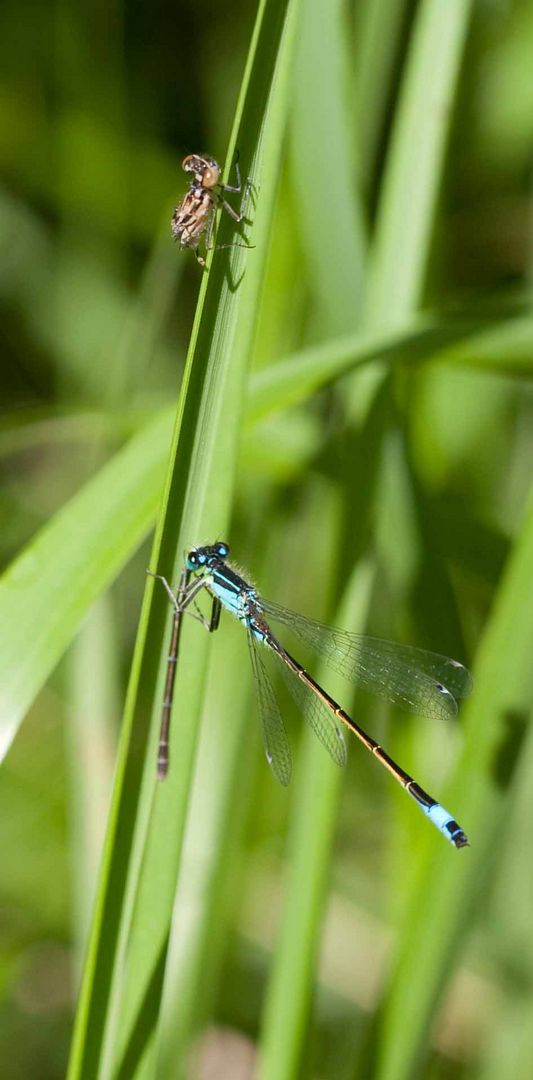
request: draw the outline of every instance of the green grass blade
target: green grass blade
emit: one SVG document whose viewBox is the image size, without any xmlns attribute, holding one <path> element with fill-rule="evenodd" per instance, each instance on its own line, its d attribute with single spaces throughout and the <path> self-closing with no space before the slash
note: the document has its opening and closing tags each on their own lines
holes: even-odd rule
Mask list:
<svg viewBox="0 0 533 1080">
<path fill-rule="evenodd" d="M 368 318 L 372 326 L 384 322 L 389 326 L 403 325 L 419 304 L 424 281 L 450 119 L 471 5 L 470 0 L 422 0 L 412 41 L 389 154 L 380 204 L 376 235 L 372 245 L 368 294 Z"/>
<path fill-rule="evenodd" d="M 530 377 L 533 369 L 533 320 L 530 315 L 524 315 L 503 320 L 478 332 L 436 349 L 434 356 L 434 361 L 479 369 L 500 374 L 504 376 Z"/>
<path fill-rule="evenodd" d="M 105 835 L 106 813 L 109 804 L 116 751 L 116 718 L 119 714 L 120 680 L 115 664 L 117 627 L 113 619 L 112 599 L 109 594 L 100 598 L 92 607 L 69 656 L 69 681 L 72 687 L 71 721 L 67 733 L 67 742 L 70 783 L 70 817 L 72 821 L 73 841 L 72 877 L 74 900 L 74 924 L 77 934 L 77 964 L 81 966 L 91 916 L 100 859 Z"/>
<path fill-rule="evenodd" d="M 43 529 L 5 573 L 0 584 L 0 667 L 2 673 L 1 750 L 5 754 L 26 712 L 73 637 L 92 602 L 108 586 L 142 540 L 154 520 L 159 498 L 159 477 L 164 464 L 170 432 L 171 410 L 166 409 L 143 429 Z M 378 358 L 394 362 L 419 363 L 427 361 L 477 367 L 522 376 L 532 367 L 533 321 L 525 316 L 479 329 L 479 322 L 421 326 L 420 330 L 356 334 L 307 348 L 254 374 L 249 381 L 246 416 L 249 424 L 305 401 L 310 395 L 341 376 Z M 83 544 L 72 543 L 72 537 L 83 537 Z M 39 565 L 38 577 L 32 568 Z"/>
<path fill-rule="evenodd" d="M 0 238 L 5 407 L 0 418 L 2 580 L 0 576 L 0 754 L 0 826 L 2 915 L 0 1060 L 22 1079 L 65 1075 L 74 1018 L 73 985 L 83 976 L 70 1065 L 71 1076 L 104 1080 L 252 1076 L 263 1067 L 278 1080 L 513 1079 L 533 1076 L 532 717 L 531 517 L 525 518 L 533 449 L 529 379 L 533 370 L 531 155 L 533 3 L 472 5 L 471 0 L 304 0 L 293 48 L 286 48 L 288 0 L 196 5 L 192 22 L 165 4 L 150 12 L 150 34 L 141 9 L 61 7 L 52 51 L 48 6 L 5 2 L 2 38 Z M 465 828 L 472 847 L 455 852 L 386 773 L 354 741 L 345 774 L 336 771 L 292 704 L 281 676 L 275 688 L 293 752 L 294 783 L 285 790 L 265 763 L 243 627 L 226 612 L 214 637 L 189 617 L 184 624 L 168 782 L 158 786 L 153 773 L 172 610 L 161 586 L 144 577 L 148 564 L 176 583 L 184 547 L 216 536 L 230 541 L 232 557 L 264 595 L 310 617 L 352 622 L 343 588 L 363 562 L 375 568 L 367 632 L 471 660 L 476 682 L 456 721 L 445 724 L 401 714 L 344 683 L 336 697 Z M 218 214 L 219 244 L 247 235 L 255 248 L 215 251 L 207 274 L 170 240 L 169 218 L 187 186 L 181 151 L 213 152 L 232 181 L 234 146 L 257 187 L 245 225 Z M 314 675 L 320 662 L 280 631 L 280 639 Z M 123 724 L 124 687 L 137 638 Z M 258 9 L 260 14 L 244 80 L 242 75 Z M 159 522 L 152 557 L 145 534 Z"/>
<path fill-rule="evenodd" d="M 198 727 L 207 644 L 201 634 L 184 672 L 179 671 L 177 692 L 182 710 L 178 753 L 171 753 L 171 772 L 165 784 L 155 784 L 155 756 L 145 754 L 147 743 L 146 717 L 154 710 L 154 733 L 159 724 L 160 702 L 157 677 L 169 606 L 161 588 L 148 583 L 130 684 L 119 757 L 119 767 L 98 902 L 90 944 L 71 1059 L 70 1076 L 93 1075 L 104 1063 L 125 1075 L 144 1075 L 155 1067 L 155 1030 L 163 981 L 165 956 Z M 229 516 L 240 427 L 240 409 L 265 264 L 288 99 L 287 88 L 294 6 L 272 0 L 260 5 L 235 130 L 241 153 L 241 164 L 260 190 L 254 212 L 253 252 L 234 249 L 229 256 L 215 256 L 213 268 L 203 283 L 183 388 L 170 472 L 164 497 L 162 521 L 156 537 L 153 565 L 170 577 L 177 553 L 186 544 L 219 534 Z M 226 243 L 231 234 L 223 221 L 218 238 Z M 125 957 L 125 979 L 120 975 Z"/>
<path fill-rule="evenodd" d="M 533 764 L 533 715 L 525 709 L 523 717 L 512 720 L 519 743 L 523 734 L 519 759 L 516 763 L 514 784 L 502 829 L 503 844 L 498 862 L 498 877 L 494 882 L 490 915 L 492 933 L 498 938 L 498 965 L 502 979 L 513 973 L 513 985 L 508 994 L 501 997 L 498 1006 L 498 1023 L 491 1026 L 484 1041 L 482 1060 L 476 1073 L 476 1080 L 494 1080 L 507 1074 L 515 1077 L 528 1076 L 533 1062 L 533 1036 L 530 1019 L 533 1002 L 533 943 L 531 937 L 531 898 L 533 867 L 533 848 L 531 826 L 533 811 L 533 789 L 531 783 Z M 508 914 L 512 896 L 512 919 Z"/>
<path fill-rule="evenodd" d="M 387 108 L 391 95 L 399 54 L 402 48 L 403 28 L 406 18 L 407 0 L 372 0 L 372 2 L 359 5 L 356 11 L 356 60 L 354 76 L 356 87 L 358 114 L 358 133 L 363 172 L 364 190 L 371 190 L 371 185 L 376 173 L 379 157 L 380 145 L 387 118 Z"/>
<path fill-rule="evenodd" d="M 471 849 L 437 858 L 432 838 L 428 836 L 412 888 L 397 966 L 384 1009 L 380 1058 L 375 1074 L 380 1080 L 406 1080 L 415 1073 L 426 1050 L 430 1023 L 446 977 L 454 960 L 473 906 L 480 897 L 479 889 L 501 834 L 501 822 L 516 749 L 512 739 L 512 718 L 528 716 L 531 691 L 531 643 L 533 639 L 533 607 L 527 601 L 533 568 L 533 505 L 530 509 L 506 569 L 479 650 L 474 673 L 474 693 L 461 714 L 466 736 L 464 754 L 451 790 L 442 801 L 455 809 L 471 840 Z M 508 746 L 511 769 L 502 775 L 503 754 Z"/>
<path fill-rule="evenodd" d="M 312 394 L 338 378 L 376 360 L 412 365 L 431 361 L 483 368 L 509 374 L 523 374 L 530 369 L 533 344 L 533 320 L 525 316 L 520 319 L 507 319 L 487 326 L 484 320 L 464 320 L 435 322 L 428 317 L 417 319 L 409 329 L 389 331 L 379 329 L 329 339 L 323 343 L 300 350 L 255 373 L 249 383 L 247 419 L 249 423 L 304 401 Z"/>
<path fill-rule="evenodd" d="M 343 774 L 327 757 L 322 746 L 309 728 L 305 730 L 303 759 L 294 785 L 292 814 L 288 845 L 289 880 L 282 925 L 268 989 L 263 1020 L 259 1074 L 260 1080 L 279 1080 L 297 1075 L 304 1039 L 327 887 L 327 881 L 338 811 Z M 368 566 L 362 563 L 355 571 L 348 585 L 342 605 L 336 616 L 338 625 L 350 624 L 356 632 L 364 630 L 371 587 L 372 575 Z M 336 692 L 335 681 L 328 672 L 328 686 L 332 695 Z"/>
<path fill-rule="evenodd" d="M 165 989 L 159 1069 L 162 1076 L 176 1075 L 175 1063 L 184 1061 L 215 1007 L 218 994 L 225 990 L 220 978 L 233 919 L 233 907 L 239 892 L 243 837 L 251 800 L 257 797 L 256 771 L 258 767 L 267 773 L 264 761 L 258 762 L 259 730 L 250 672 L 246 673 L 247 649 L 242 627 L 227 619 L 211 658 L 205 708 L 208 722 L 203 725 L 195 767 L 195 775 L 184 843 L 183 864 L 177 891 Z"/>
<path fill-rule="evenodd" d="M 107 588 L 151 527 L 161 490 L 160 467 L 169 432 L 168 415 L 163 415 L 152 422 L 108 463 L 94 479 L 59 512 L 50 524 L 45 527 L 5 572 L 0 583 L 0 669 L 2 673 L 1 738 L 2 755 L 6 752 L 27 709 L 72 639 L 88 609 L 101 592 Z"/>
<path fill-rule="evenodd" d="M 355 141 L 351 116 L 348 73 L 349 61 L 345 31 L 346 12 L 344 0 L 333 0 L 329 4 L 311 3 L 303 4 L 296 61 L 290 147 L 295 206 L 304 252 L 304 264 L 318 309 L 315 316 L 319 325 L 337 333 L 355 328 L 361 316 L 363 299 L 367 241 L 363 207 L 357 191 L 359 172 L 355 158 Z"/>
</svg>

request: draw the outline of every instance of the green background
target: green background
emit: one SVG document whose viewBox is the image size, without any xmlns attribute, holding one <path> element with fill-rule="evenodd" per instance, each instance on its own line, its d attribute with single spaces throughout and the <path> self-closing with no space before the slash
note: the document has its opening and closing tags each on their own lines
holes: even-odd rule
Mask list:
<svg viewBox="0 0 533 1080">
<path fill-rule="evenodd" d="M 0 584 L 0 812 L 0 1060 L 2 1077 L 46 1080 L 69 1076 L 374 1079 L 531 1077 L 533 1070 L 532 794 L 533 518 L 531 503 L 533 332 L 531 190 L 533 107 L 533 9 L 527 0 L 499 4 L 458 0 L 306 0 L 159 5 L 20 5 L 6 0 L 0 16 L 1 81 L 0 298 L 3 331 L 0 442 L 3 578 Z M 184 546 L 227 538 L 235 558 L 265 595 L 309 616 L 452 655 L 471 666 L 476 684 L 456 723 L 440 724 L 387 709 L 295 650 L 327 688 L 461 822 L 472 847 L 455 852 L 360 746 L 352 744 L 345 772 L 335 768 L 276 683 L 294 754 L 293 785 L 278 789 L 264 760 L 244 634 L 226 615 L 212 641 L 190 620 L 184 631 L 168 782 L 155 784 L 155 756 L 169 624 L 165 594 L 144 576 L 148 565 L 176 581 Z M 187 187 L 180 159 L 202 149 L 218 158 L 229 178 L 235 146 L 255 189 L 244 233 L 255 247 L 215 253 L 209 276 L 169 239 L 169 217 Z M 237 235 L 228 219 L 220 222 L 224 244 Z"/>
</svg>

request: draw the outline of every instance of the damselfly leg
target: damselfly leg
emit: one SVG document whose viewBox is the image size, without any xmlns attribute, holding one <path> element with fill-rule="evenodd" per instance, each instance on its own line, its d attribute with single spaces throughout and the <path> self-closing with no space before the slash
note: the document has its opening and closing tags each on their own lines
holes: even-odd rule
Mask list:
<svg viewBox="0 0 533 1080">
<path fill-rule="evenodd" d="M 181 630 L 183 614 L 189 613 L 200 621 L 209 632 L 215 631 L 218 627 L 220 619 L 221 604 L 217 597 L 213 597 L 210 620 L 205 619 L 200 612 L 189 612 L 190 605 L 194 604 L 196 595 L 203 589 L 203 583 L 199 581 L 190 581 L 190 572 L 184 567 L 177 590 L 175 594 L 165 576 L 146 571 L 149 575 L 162 582 L 173 607 L 174 612 L 169 649 L 167 659 L 167 665 L 160 731 L 158 746 L 157 774 L 160 779 L 164 779 L 168 773 L 169 763 L 169 733 Z"/>
</svg>

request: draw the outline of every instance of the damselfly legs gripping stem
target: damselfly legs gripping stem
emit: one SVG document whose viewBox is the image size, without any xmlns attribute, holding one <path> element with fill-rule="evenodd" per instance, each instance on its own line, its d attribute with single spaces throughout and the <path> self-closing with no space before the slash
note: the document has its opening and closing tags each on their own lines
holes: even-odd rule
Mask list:
<svg viewBox="0 0 533 1080">
<path fill-rule="evenodd" d="M 276 657 L 289 688 L 305 717 L 336 763 L 343 766 L 347 757 L 341 725 L 345 725 L 405 789 L 436 827 L 458 848 L 468 845 L 465 833 L 450 814 L 426 792 L 352 719 L 279 642 L 269 624 L 273 621 L 289 628 L 305 644 L 323 656 L 335 670 L 358 685 L 405 709 L 435 718 L 448 718 L 457 714 L 457 700 L 467 695 L 472 687 L 471 676 L 460 662 L 421 649 L 354 634 L 313 621 L 263 598 L 228 562 L 229 548 L 226 543 L 218 542 L 212 545 L 195 548 L 188 553 L 176 594 L 164 577 L 155 574 L 163 583 L 174 609 L 172 635 L 168 660 L 158 757 L 158 776 L 164 779 L 169 765 L 168 737 L 182 618 L 203 589 L 213 598 L 210 620 L 195 612 L 210 633 L 218 628 L 222 606 L 238 619 L 246 629 L 267 758 L 275 777 L 285 786 L 291 777 L 291 753 L 275 694 L 260 649 L 262 645 Z"/>
</svg>

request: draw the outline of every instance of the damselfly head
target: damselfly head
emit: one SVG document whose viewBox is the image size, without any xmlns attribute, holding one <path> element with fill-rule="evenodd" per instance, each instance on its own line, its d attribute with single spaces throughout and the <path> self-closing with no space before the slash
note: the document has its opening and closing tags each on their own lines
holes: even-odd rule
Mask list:
<svg viewBox="0 0 533 1080">
<path fill-rule="evenodd" d="M 190 172 L 194 174 L 195 181 L 199 183 L 203 189 L 211 189 L 217 186 L 220 181 L 220 167 L 214 158 L 204 155 L 190 154 L 182 161 L 182 167 L 186 172 Z"/>
<path fill-rule="evenodd" d="M 221 182 L 221 168 L 213 157 L 203 154 L 190 154 L 183 159 L 182 166 L 185 172 L 192 174 L 188 190 L 173 213 L 171 223 L 172 235 L 182 248 L 188 247 L 193 249 L 198 263 L 206 270 L 205 256 L 200 253 L 200 242 L 204 241 L 206 253 L 212 249 L 211 241 L 216 211 L 220 207 L 237 225 L 246 219 L 244 205 L 252 186 L 248 179 L 245 184 L 240 210 L 236 210 L 226 199 L 225 193 L 239 193 L 243 192 L 237 154 L 235 160 L 236 185 Z M 221 244 L 220 248 L 253 246 L 246 242 L 236 241 L 230 244 Z"/>
<path fill-rule="evenodd" d="M 211 566 L 218 561 L 222 559 L 226 559 L 229 554 L 230 549 L 228 544 L 224 542 L 217 542 L 212 545 L 205 546 L 193 549 L 187 553 L 185 562 L 187 570 L 194 572 L 202 568 Z"/>
</svg>

